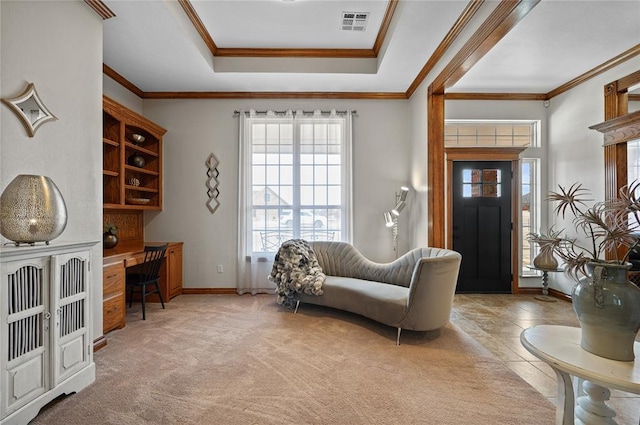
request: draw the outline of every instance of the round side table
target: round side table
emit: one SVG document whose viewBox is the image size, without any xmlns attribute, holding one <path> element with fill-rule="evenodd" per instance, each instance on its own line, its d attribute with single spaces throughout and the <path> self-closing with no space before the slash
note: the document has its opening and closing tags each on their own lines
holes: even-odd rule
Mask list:
<svg viewBox="0 0 640 425">
<path fill-rule="evenodd" d="M 614 410 L 606 404 L 610 397 L 610 390 L 614 389 L 640 395 L 640 342 L 635 342 L 634 348 L 636 361 L 617 361 L 593 355 L 580 347 L 581 328 L 552 325 L 538 325 L 524 330 L 520 337 L 523 347 L 532 354 L 550 366 L 556 374 L 558 386 L 556 425 L 604 425 L 617 424 L 613 418 L 617 415 Z M 572 377 L 576 377 L 578 385 L 574 388 Z"/>
<path fill-rule="evenodd" d="M 548 272 L 561 272 L 565 270 L 559 268 L 551 270 L 549 269 L 541 269 L 536 267 L 532 265 L 526 266 L 531 270 L 542 271 L 542 295 L 536 295 L 534 298 L 541 301 L 552 302 L 557 302 L 556 298 L 549 296 L 548 285 Z"/>
</svg>

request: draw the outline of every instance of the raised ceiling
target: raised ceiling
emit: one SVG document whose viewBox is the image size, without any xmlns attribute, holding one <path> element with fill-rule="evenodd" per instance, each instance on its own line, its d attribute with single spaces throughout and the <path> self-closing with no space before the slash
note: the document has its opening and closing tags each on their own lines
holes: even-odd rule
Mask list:
<svg viewBox="0 0 640 425">
<path fill-rule="evenodd" d="M 390 2 L 386 0 L 349 1 L 317 0 L 284 1 L 280 0 L 164 0 L 130 1 L 102 0 L 116 16 L 104 21 L 104 64 L 144 94 L 173 92 L 388 93 L 406 94 L 426 64 L 469 5 L 467 1 L 402 0 Z M 455 84 L 446 92 L 489 93 L 547 93 L 640 44 L 640 1 L 582 1 L 542 0 L 510 31 Z M 486 0 L 467 28 L 463 29 L 458 40 L 471 36 L 476 26 L 489 16 L 499 2 Z M 346 31 L 342 29 L 345 12 L 366 15 L 366 29 Z M 451 48 L 461 48 L 454 41 Z"/>
</svg>

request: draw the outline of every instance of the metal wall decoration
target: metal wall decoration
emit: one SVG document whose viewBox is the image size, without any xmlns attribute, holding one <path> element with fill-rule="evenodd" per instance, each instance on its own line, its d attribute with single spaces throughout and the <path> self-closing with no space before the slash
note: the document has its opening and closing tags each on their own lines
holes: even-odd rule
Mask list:
<svg viewBox="0 0 640 425">
<path fill-rule="evenodd" d="M 40 126 L 46 122 L 57 119 L 44 104 L 37 94 L 34 83 L 29 83 L 26 89 L 19 96 L 12 98 L 1 99 L 8 107 L 16 113 L 24 125 L 29 137 L 33 137 Z"/>
<path fill-rule="evenodd" d="M 218 168 L 219 162 L 216 156 L 212 152 L 206 160 L 207 172 L 207 176 L 208 178 L 206 182 L 208 201 L 207 199 L 206 205 L 212 214 L 216 211 L 220 204 L 218 197 L 220 193 L 218 188 L 219 184 L 218 180 L 219 172 Z"/>
</svg>

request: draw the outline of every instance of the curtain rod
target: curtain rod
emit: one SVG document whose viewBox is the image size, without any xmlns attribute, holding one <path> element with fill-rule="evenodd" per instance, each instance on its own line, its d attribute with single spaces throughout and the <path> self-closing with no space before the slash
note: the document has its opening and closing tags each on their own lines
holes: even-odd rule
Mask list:
<svg viewBox="0 0 640 425">
<path fill-rule="evenodd" d="M 357 110 L 353 110 L 347 111 L 348 110 L 344 110 L 342 111 L 334 111 L 338 114 L 346 114 L 350 112 L 354 114 L 357 114 Z M 269 112 L 270 111 L 265 110 L 263 111 L 253 111 L 257 114 L 265 114 Z M 289 111 L 284 110 L 286 111 L 272 111 L 276 114 L 285 114 Z M 312 114 L 316 111 L 302 111 L 303 114 Z M 239 115 L 241 112 L 238 110 L 234 110 L 234 115 Z M 327 114 L 331 113 L 331 111 L 319 111 L 323 114 Z M 292 111 L 293 114 L 295 114 L 299 111 L 293 110 Z M 245 114 L 249 114 L 251 112 L 247 111 L 244 111 Z"/>
</svg>

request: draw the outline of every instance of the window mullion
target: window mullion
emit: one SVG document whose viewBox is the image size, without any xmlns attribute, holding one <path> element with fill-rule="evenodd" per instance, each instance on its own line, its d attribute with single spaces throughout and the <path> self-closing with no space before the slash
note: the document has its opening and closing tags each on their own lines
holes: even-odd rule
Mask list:
<svg viewBox="0 0 640 425">
<path fill-rule="evenodd" d="M 293 122 L 293 200 L 292 204 L 293 234 L 295 238 L 300 238 L 300 175 L 301 159 L 300 120 L 294 117 Z"/>
</svg>

